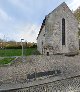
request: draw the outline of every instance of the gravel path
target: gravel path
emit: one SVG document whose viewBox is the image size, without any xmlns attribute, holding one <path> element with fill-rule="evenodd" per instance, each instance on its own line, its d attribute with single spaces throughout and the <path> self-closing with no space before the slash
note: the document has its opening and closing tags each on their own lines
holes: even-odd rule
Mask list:
<svg viewBox="0 0 80 92">
<path fill-rule="evenodd" d="M 13 62 L 13 64 L 1 67 L 0 68 L 0 85 L 3 83 L 16 83 L 25 82 L 27 79 L 27 74 L 31 74 L 35 72 L 35 70 L 36 68 L 36 72 L 41 72 L 48 71 L 57 70 L 57 69 L 61 71 L 62 76 L 66 77 L 65 78 L 74 76 L 79 75 L 80 75 L 80 55 L 77 55 L 73 57 L 69 57 L 62 55 L 54 55 L 50 56 L 38 55 L 39 56 L 32 55 L 34 56 L 29 56 L 24 58 L 24 61 L 26 62 L 22 62 L 22 58 L 20 58 L 20 57 L 15 60 L 15 62 Z"/>
</svg>

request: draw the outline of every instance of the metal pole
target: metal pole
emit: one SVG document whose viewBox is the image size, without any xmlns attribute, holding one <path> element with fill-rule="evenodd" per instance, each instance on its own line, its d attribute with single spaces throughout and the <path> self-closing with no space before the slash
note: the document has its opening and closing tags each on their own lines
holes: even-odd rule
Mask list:
<svg viewBox="0 0 80 92">
<path fill-rule="evenodd" d="M 23 56 L 23 44 L 22 40 L 23 40 L 25 39 L 21 39 L 22 51 L 22 58 Z"/>
<path fill-rule="evenodd" d="M 6 38 L 4 34 L 4 52 L 5 52 L 4 56 L 6 56 Z"/>
<path fill-rule="evenodd" d="M 22 58 L 23 56 L 23 44 L 22 40 L 23 40 L 25 39 L 21 39 L 22 51 Z"/>
<path fill-rule="evenodd" d="M 27 41 L 25 41 L 25 56 L 27 56 Z"/>
<path fill-rule="evenodd" d="M 22 50 L 22 62 L 23 60 L 23 44 L 22 40 L 23 40 L 25 39 L 21 39 Z"/>
</svg>

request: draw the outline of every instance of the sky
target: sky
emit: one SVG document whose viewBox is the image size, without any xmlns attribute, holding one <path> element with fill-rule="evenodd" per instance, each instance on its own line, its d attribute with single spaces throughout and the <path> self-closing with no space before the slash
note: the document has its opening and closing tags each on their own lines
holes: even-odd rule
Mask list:
<svg viewBox="0 0 80 92">
<path fill-rule="evenodd" d="M 7 40 L 8 41 L 10 40 L 21 41 L 21 39 L 24 39 L 24 41 L 31 42 L 36 42 L 36 39 L 38 35 L 42 22 L 46 15 L 52 11 L 60 4 L 65 1 L 71 10 L 76 10 L 80 5 L 80 0 L 0 0 L 0 38 L 3 39 Z"/>
</svg>

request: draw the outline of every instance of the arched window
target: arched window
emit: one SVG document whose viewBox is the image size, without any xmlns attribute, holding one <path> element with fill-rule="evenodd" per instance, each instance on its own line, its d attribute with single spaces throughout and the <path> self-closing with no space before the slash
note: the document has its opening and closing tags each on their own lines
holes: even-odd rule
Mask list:
<svg viewBox="0 0 80 92">
<path fill-rule="evenodd" d="M 65 45 L 65 19 L 63 17 L 62 22 L 62 45 Z"/>
<path fill-rule="evenodd" d="M 43 53 L 43 40 L 42 42 L 42 55 Z"/>
<path fill-rule="evenodd" d="M 43 45 L 43 40 L 42 42 L 42 47 Z"/>
</svg>

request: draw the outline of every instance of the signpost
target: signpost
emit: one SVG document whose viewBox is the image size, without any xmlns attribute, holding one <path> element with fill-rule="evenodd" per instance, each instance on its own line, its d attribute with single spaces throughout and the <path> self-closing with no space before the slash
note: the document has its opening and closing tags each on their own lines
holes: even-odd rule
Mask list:
<svg viewBox="0 0 80 92">
<path fill-rule="evenodd" d="M 22 58 L 23 56 L 23 42 L 22 41 L 25 39 L 21 39 L 22 50 Z"/>
<path fill-rule="evenodd" d="M 23 42 L 22 41 L 25 39 L 21 39 L 21 44 L 22 48 L 22 63 L 24 61 L 23 58 Z"/>
</svg>

